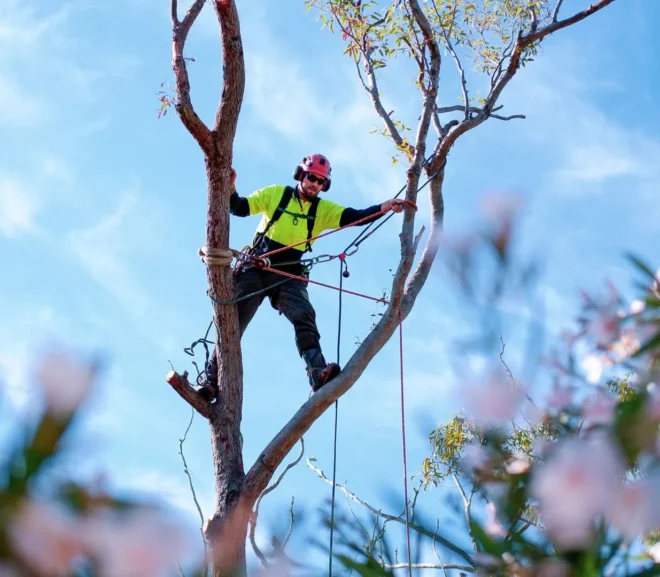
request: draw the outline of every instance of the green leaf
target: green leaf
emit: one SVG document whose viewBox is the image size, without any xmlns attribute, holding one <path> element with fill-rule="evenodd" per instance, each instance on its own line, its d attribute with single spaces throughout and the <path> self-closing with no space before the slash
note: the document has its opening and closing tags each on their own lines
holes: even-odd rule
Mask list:
<svg viewBox="0 0 660 577">
<path fill-rule="evenodd" d="M 637 357 L 651 350 L 656 348 L 660 348 L 660 332 L 653 337 L 647 341 L 644 345 L 641 346 L 637 352 L 632 355 L 633 357 Z"/>
<path fill-rule="evenodd" d="M 651 577 L 655 576 L 660 575 L 660 564 L 655 563 L 652 567 L 641 571 L 637 573 L 629 574 L 632 577 Z"/>
<path fill-rule="evenodd" d="M 642 260 L 631 253 L 626 253 L 626 257 L 643 272 L 650 277 L 651 280 L 658 280 L 655 274 L 648 265 L 645 264 Z"/>
<path fill-rule="evenodd" d="M 498 558 L 504 553 L 505 548 L 503 543 L 497 541 L 490 537 L 480 525 L 475 520 L 471 519 L 470 522 L 470 526 L 472 533 L 484 552 L 488 553 Z"/>
<path fill-rule="evenodd" d="M 345 566 L 354 570 L 363 577 L 392 577 L 392 573 L 381 566 L 371 557 L 368 558 L 366 564 L 360 563 L 357 562 L 344 555 L 337 555 L 337 557 Z"/>
</svg>

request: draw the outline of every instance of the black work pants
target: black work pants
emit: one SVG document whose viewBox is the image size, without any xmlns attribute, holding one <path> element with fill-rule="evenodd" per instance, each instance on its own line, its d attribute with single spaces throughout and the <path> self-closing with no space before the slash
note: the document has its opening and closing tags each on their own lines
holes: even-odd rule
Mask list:
<svg viewBox="0 0 660 577">
<path fill-rule="evenodd" d="M 234 280 L 234 298 L 247 297 L 237 303 L 240 334 L 242 335 L 265 298 L 268 297 L 272 306 L 287 318 L 292 324 L 294 329 L 296 346 L 301 356 L 304 350 L 312 348 L 320 349 L 320 337 L 316 322 L 316 313 L 309 299 L 307 291 L 307 283 L 297 279 L 288 279 L 282 275 L 250 266 L 246 266 Z M 272 290 L 262 290 L 272 286 Z M 252 294 L 261 290 L 260 294 Z M 285 280 L 284 284 L 278 284 Z"/>
</svg>

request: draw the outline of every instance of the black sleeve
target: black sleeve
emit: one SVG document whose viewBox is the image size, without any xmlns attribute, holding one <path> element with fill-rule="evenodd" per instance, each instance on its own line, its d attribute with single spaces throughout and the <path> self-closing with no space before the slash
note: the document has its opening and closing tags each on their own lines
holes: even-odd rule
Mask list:
<svg viewBox="0 0 660 577">
<path fill-rule="evenodd" d="M 352 208 L 346 208 L 342 213 L 340 219 L 340 226 L 342 227 L 353 223 L 367 217 L 377 214 L 381 209 L 381 205 L 377 204 L 365 209 L 360 210 Z M 382 217 L 382 214 L 367 220 L 359 225 L 357 226 L 364 226 Z"/>
<path fill-rule="evenodd" d="M 249 204 L 247 198 L 239 196 L 235 190 L 230 197 L 230 213 L 236 216 L 244 217 L 250 215 Z"/>
</svg>

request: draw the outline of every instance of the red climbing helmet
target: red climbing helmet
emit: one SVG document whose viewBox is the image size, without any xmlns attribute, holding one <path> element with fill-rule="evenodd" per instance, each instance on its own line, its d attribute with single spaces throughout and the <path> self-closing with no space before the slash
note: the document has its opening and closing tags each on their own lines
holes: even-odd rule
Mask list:
<svg viewBox="0 0 660 577">
<path fill-rule="evenodd" d="M 326 191 L 330 188 L 331 176 L 331 166 L 329 161 L 325 156 L 315 153 L 305 157 L 296 168 L 293 175 L 294 179 L 298 181 L 302 181 L 305 173 L 309 172 L 322 177 L 326 179 L 326 183 L 321 190 Z"/>
</svg>

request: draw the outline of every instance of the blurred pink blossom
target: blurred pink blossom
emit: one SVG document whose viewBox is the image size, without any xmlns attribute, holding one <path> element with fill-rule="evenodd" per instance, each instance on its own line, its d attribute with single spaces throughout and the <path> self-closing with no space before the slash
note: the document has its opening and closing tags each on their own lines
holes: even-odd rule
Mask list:
<svg viewBox="0 0 660 577">
<path fill-rule="evenodd" d="M 0 577 L 20 577 L 18 573 L 15 570 L 8 566 L 2 563 L 0 563 Z"/>
<path fill-rule="evenodd" d="M 571 574 L 571 565 L 567 562 L 561 559 L 546 559 L 539 564 L 535 573 L 536 577 L 569 577 Z"/>
<path fill-rule="evenodd" d="M 602 347 L 608 347 L 612 342 L 618 338 L 619 334 L 619 330 L 620 316 L 615 312 L 607 310 L 599 311 L 594 318 L 588 320 L 585 327 L 586 334 L 592 339 L 597 346 Z"/>
<path fill-rule="evenodd" d="M 508 462 L 506 466 L 506 470 L 509 474 L 514 475 L 518 475 L 524 473 L 529 470 L 531 464 L 530 460 L 528 456 L 523 454 L 514 456 L 512 460 Z"/>
<path fill-rule="evenodd" d="M 494 373 L 489 376 L 486 383 L 474 383 L 465 387 L 464 392 L 468 416 L 480 427 L 492 427 L 503 426 L 512 420 L 517 414 L 524 395 L 523 391 L 518 387 L 510 383 L 499 373 Z"/>
<path fill-rule="evenodd" d="M 13 523 L 9 527 L 9 534 L 10 540 L 15 550 L 25 563 L 38 573 L 55 577 L 71 575 L 71 561 L 83 552 L 80 527 L 76 519 L 62 507 L 53 503 L 30 501 L 20 507 Z"/>
<path fill-rule="evenodd" d="M 509 192 L 493 192 L 482 197 L 480 204 L 480 209 L 483 215 L 496 222 L 511 220 L 523 205 L 523 199 L 521 195 Z"/>
<path fill-rule="evenodd" d="M 609 519 L 620 532 L 630 541 L 645 536 L 652 530 L 660 529 L 660 474 L 656 473 L 647 478 L 624 484 L 612 502 L 609 514 Z"/>
<path fill-rule="evenodd" d="M 90 553 L 100 564 L 101 577 L 115 577 L 120 575 L 127 577 L 158 577 L 170 574 L 174 560 L 185 554 L 189 544 L 183 533 L 164 520 L 156 511 L 139 509 L 120 514 L 109 510 L 96 512 L 85 523 L 85 538 L 86 546 Z"/>
<path fill-rule="evenodd" d="M 93 366 L 77 360 L 70 356 L 63 353 L 52 351 L 46 354 L 39 367 L 37 373 L 38 381 L 44 392 L 48 407 L 56 416 L 61 417 L 69 415 L 76 410 L 86 397 L 92 388 L 94 373 Z"/>
<path fill-rule="evenodd" d="M 622 459 L 608 439 L 601 435 L 596 435 L 591 438 L 571 438 L 557 442 L 548 458 L 534 470 L 530 486 L 530 495 L 538 500 L 541 518 L 547 528 L 550 539 L 560 548 L 587 547 L 592 539 L 592 525 L 595 518 L 606 511 L 609 503 L 616 495 L 624 469 Z"/>
<path fill-rule="evenodd" d="M 602 355 L 590 354 L 583 359 L 582 366 L 586 373 L 586 379 L 588 382 L 593 384 L 598 383 L 602 375 L 603 369 L 605 364 Z"/>
<path fill-rule="evenodd" d="M 574 387 L 570 385 L 565 386 L 556 381 L 553 384 L 552 390 L 546 400 L 546 405 L 549 410 L 555 411 L 559 411 L 568 407 L 572 404 L 573 401 Z"/>
<path fill-rule="evenodd" d="M 497 512 L 494 503 L 488 502 L 486 506 L 487 517 L 484 526 L 485 532 L 490 536 L 495 538 L 506 536 L 507 532 L 506 530 L 497 518 Z"/>
<path fill-rule="evenodd" d="M 585 399 L 582 405 L 582 417 L 587 427 L 610 424 L 614 416 L 614 412 L 617 404 L 617 400 L 613 396 L 602 389 L 598 389 Z"/>
<path fill-rule="evenodd" d="M 473 441 L 464 447 L 461 458 L 461 465 L 463 469 L 470 473 L 481 470 L 486 467 L 490 458 L 490 455 L 486 448 L 476 441 Z"/>
<path fill-rule="evenodd" d="M 636 299 L 631 302 L 630 309 L 629 309 L 631 314 L 635 315 L 640 313 L 644 311 L 645 309 L 645 302 L 638 299 Z"/>
</svg>

